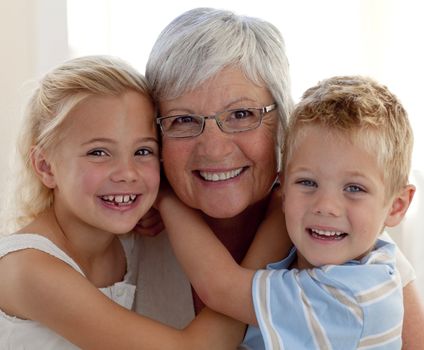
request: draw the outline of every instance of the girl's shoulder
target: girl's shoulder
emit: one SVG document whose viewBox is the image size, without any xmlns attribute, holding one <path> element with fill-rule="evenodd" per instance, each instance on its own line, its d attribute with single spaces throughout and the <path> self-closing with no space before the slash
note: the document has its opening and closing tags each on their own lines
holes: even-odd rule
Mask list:
<svg viewBox="0 0 424 350">
<path fill-rule="evenodd" d="M 40 235 L 32 234 L 13 234 L 0 239 L 0 274 L 2 278 L 2 283 L 0 289 L 0 309 L 10 316 L 15 316 L 22 319 L 31 319 L 34 311 L 37 314 L 42 314 L 50 299 L 56 294 L 57 290 L 66 288 L 66 283 L 68 276 L 81 275 L 81 280 L 85 280 L 77 264 L 48 239 Z M 59 280 L 63 282 L 58 286 Z"/>
<path fill-rule="evenodd" d="M 43 256 L 45 253 L 64 262 L 83 275 L 84 275 L 77 263 L 68 255 L 54 243 L 49 239 L 43 235 L 30 233 L 16 233 L 18 234 L 13 234 L 0 238 L 0 259 L 7 256 L 14 255 L 16 262 L 18 262 L 28 255 Z M 17 253 L 22 253 L 25 252 L 25 254 L 14 254 Z M 30 249 L 30 253 L 26 251 Z"/>
</svg>

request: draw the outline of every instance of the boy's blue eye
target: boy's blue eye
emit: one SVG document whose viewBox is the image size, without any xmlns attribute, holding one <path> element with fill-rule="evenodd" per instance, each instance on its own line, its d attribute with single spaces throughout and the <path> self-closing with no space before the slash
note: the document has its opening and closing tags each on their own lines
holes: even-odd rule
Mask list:
<svg viewBox="0 0 424 350">
<path fill-rule="evenodd" d="M 365 189 L 358 185 L 348 185 L 347 187 L 346 185 L 345 191 L 352 193 L 365 192 Z"/>
<path fill-rule="evenodd" d="M 296 185 L 297 184 L 308 187 L 317 187 L 317 183 L 315 181 L 308 179 L 302 179 L 297 181 L 296 180 Z"/>
</svg>

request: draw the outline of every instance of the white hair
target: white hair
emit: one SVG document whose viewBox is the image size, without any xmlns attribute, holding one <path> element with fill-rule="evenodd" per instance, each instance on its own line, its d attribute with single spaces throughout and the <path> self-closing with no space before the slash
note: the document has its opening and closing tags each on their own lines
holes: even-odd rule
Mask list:
<svg viewBox="0 0 424 350">
<path fill-rule="evenodd" d="M 197 8 L 188 11 L 176 18 L 162 31 L 152 49 L 146 68 L 146 77 L 152 88 L 154 98 L 158 100 L 175 98 L 197 87 L 203 82 L 216 74 L 225 67 L 236 66 L 240 68 L 249 80 L 256 84 L 267 87 L 278 106 L 280 124 L 284 131 L 293 105 L 290 90 L 290 83 L 288 69 L 288 62 L 285 52 L 284 44 L 281 34 L 275 26 L 261 19 L 237 15 L 229 11 L 207 8 Z"/>
</svg>

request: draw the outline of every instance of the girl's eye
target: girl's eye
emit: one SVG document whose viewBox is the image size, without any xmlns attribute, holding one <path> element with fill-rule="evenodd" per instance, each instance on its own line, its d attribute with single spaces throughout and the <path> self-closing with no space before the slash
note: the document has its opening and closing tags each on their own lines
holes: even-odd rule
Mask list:
<svg viewBox="0 0 424 350">
<path fill-rule="evenodd" d="M 136 156 L 146 156 L 154 154 L 154 153 L 151 149 L 143 148 L 138 150 L 135 153 Z"/>
<path fill-rule="evenodd" d="M 92 150 L 88 152 L 87 151 L 87 155 L 97 157 L 101 157 L 109 155 L 103 150 L 97 149 L 93 149 L 95 150 Z"/>
<path fill-rule="evenodd" d="M 358 185 L 348 185 L 347 187 L 346 185 L 345 191 L 352 193 L 363 192 L 365 192 L 365 189 L 362 187 Z"/>
<path fill-rule="evenodd" d="M 297 184 L 307 187 L 318 187 L 317 183 L 315 181 L 307 179 L 302 179 L 297 181 L 296 180 L 296 185 Z"/>
</svg>

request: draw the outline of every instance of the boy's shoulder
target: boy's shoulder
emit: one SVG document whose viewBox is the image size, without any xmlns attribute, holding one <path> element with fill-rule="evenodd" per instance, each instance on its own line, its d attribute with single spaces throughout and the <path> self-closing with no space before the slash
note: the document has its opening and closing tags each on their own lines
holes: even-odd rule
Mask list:
<svg viewBox="0 0 424 350">
<path fill-rule="evenodd" d="M 328 265 L 318 268 L 312 269 L 310 273 L 312 277 L 318 280 L 325 285 L 330 285 L 338 289 L 349 291 L 356 295 L 361 294 L 363 290 L 368 290 L 382 286 L 387 286 L 384 288 L 398 288 L 400 284 L 399 274 L 396 268 L 396 261 L 395 254 L 396 246 L 392 243 L 379 239 L 376 243 L 375 248 L 365 256 L 358 260 L 352 260 L 340 265 Z"/>
</svg>

